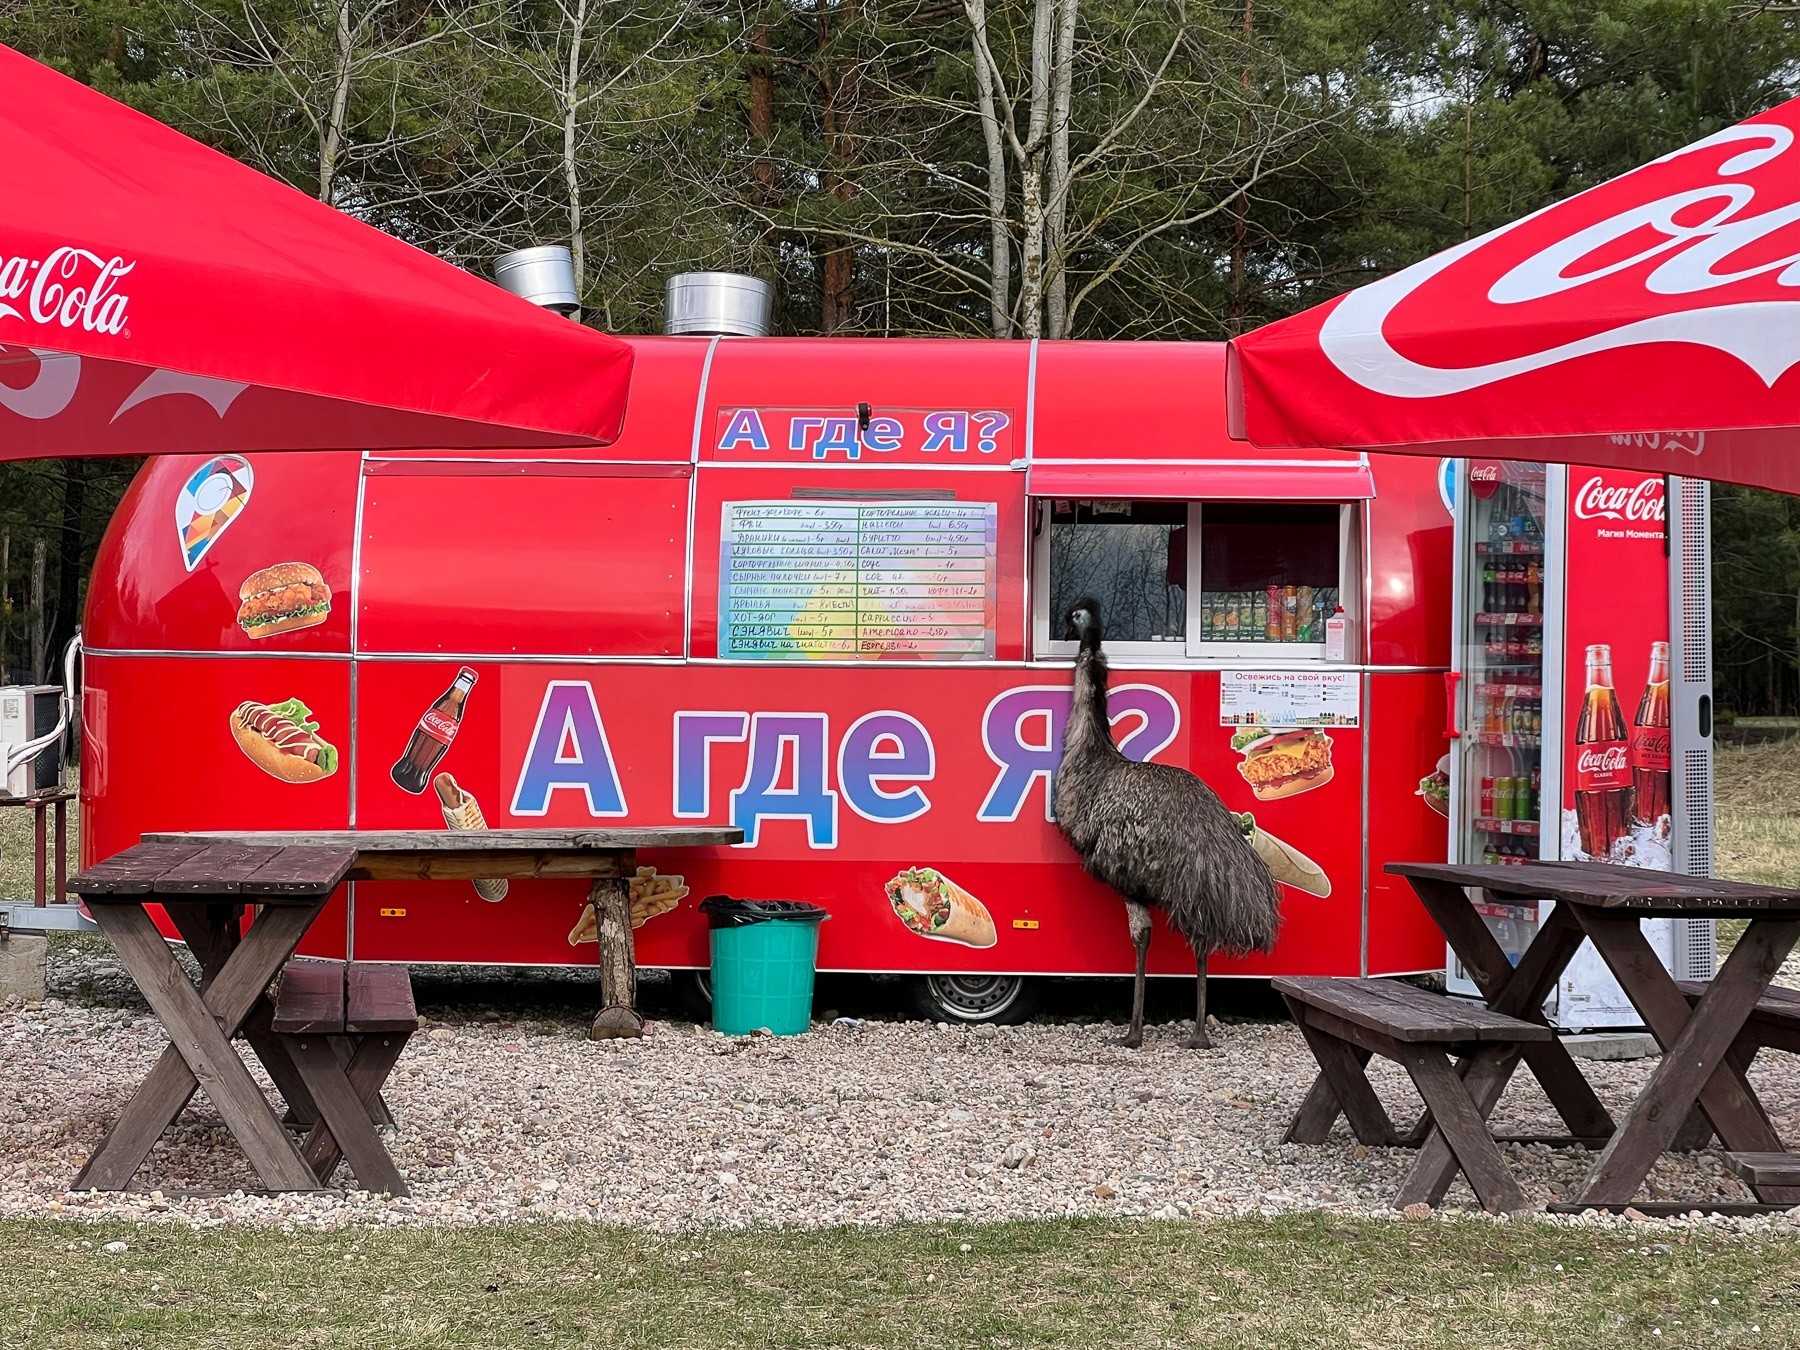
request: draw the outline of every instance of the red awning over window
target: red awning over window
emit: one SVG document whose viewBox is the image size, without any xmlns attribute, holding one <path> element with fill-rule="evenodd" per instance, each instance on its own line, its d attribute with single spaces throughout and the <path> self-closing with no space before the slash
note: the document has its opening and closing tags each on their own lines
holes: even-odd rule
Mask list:
<svg viewBox="0 0 1800 1350">
<path fill-rule="evenodd" d="M 1031 496 L 1088 499 L 1163 499 L 1251 501 L 1348 501 L 1374 498 L 1374 478 L 1366 459 L 1342 457 L 1326 461 L 1272 461 L 1038 462 L 1028 466 L 1027 491 Z"/>
</svg>

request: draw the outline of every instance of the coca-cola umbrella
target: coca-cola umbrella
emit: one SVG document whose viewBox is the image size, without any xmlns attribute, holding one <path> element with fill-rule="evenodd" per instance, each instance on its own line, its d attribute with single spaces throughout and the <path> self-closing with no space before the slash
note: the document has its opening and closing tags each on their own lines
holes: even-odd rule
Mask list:
<svg viewBox="0 0 1800 1350">
<path fill-rule="evenodd" d="M 1481 455 L 1630 468 L 1800 491 L 1800 256 L 1800 100 L 1794 100 L 1368 286 L 1234 340 L 1227 357 L 1231 435 L 1263 446 L 1374 448 L 1434 455 Z"/>
<path fill-rule="evenodd" d="M 0 459 L 213 450 L 594 445 L 617 436 L 632 363 L 628 346 L 548 312 L 325 205 L 13 51 L 0 50 L 0 400 Z"/>
</svg>

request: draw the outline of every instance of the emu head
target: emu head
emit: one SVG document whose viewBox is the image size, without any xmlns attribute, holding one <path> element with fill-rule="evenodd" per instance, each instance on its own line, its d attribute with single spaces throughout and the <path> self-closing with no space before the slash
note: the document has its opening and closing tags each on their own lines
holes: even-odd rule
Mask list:
<svg viewBox="0 0 1800 1350">
<path fill-rule="evenodd" d="M 1066 639 L 1079 641 L 1083 650 L 1098 650 L 1102 639 L 1102 624 L 1099 602 L 1090 596 L 1079 599 L 1071 608 L 1066 617 L 1067 629 L 1065 635 Z"/>
</svg>

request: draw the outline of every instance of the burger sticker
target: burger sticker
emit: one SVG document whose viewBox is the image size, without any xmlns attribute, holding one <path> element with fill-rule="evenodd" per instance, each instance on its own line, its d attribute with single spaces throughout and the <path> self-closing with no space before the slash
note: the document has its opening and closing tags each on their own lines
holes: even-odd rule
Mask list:
<svg viewBox="0 0 1800 1350">
<path fill-rule="evenodd" d="M 236 620 L 247 636 L 257 639 L 322 624 L 330 613 L 332 592 L 315 566 L 301 562 L 287 562 L 264 568 L 250 574 L 240 585 L 240 607 Z"/>
<path fill-rule="evenodd" d="M 1238 768 L 1258 801 L 1272 801 L 1306 792 L 1332 780 L 1332 740 L 1319 728 L 1277 729 L 1245 727 L 1232 736 L 1231 747 L 1245 757 Z"/>
<path fill-rule="evenodd" d="M 1420 797 L 1429 808 L 1442 816 L 1449 817 L 1449 758 L 1447 754 L 1439 760 L 1433 772 L 1421 779 L 1415 794 Z"/>
</svg>

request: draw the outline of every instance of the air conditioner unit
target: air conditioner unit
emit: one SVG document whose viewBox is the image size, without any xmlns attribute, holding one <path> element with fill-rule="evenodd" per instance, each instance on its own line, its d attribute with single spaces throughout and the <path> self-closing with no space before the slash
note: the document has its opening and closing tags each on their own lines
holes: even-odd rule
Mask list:
<svg viewBox="0 0 1800 1350">
<path fill-rule="evenodd" d="M 62 692 L 57 686 L 0 686 L 0 748 L 23 745 L 56 729 Z M 18 766 L 0 782 L 0 795 L 17 798 L 30 796 L 56 787 L 61 783 L 63 750 L 60 741 L 46 746 L 32 761 Z"/>
</svg>

